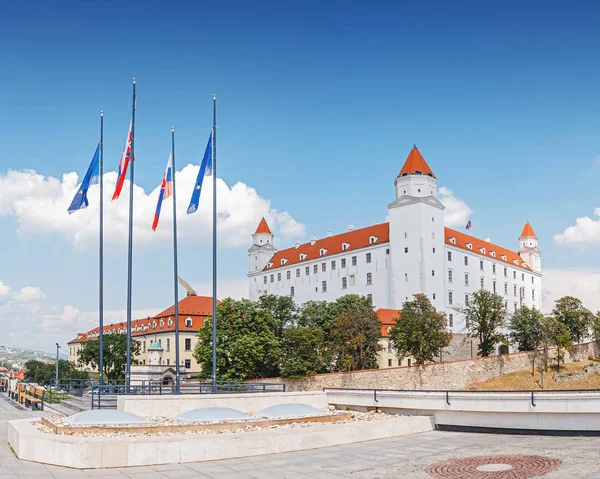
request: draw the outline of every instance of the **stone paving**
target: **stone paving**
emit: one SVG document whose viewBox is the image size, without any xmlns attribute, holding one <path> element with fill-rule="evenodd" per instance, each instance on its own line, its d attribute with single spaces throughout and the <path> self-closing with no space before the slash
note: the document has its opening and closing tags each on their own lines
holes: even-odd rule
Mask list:
<svg viewBox="0 0 600 479">
<path fill-rule="evenodd" d="M 74 478 L 79 477 L 149 479 L 160 478 L 212 478 L 217 479 L 304 478 L 327 479 L 335 478 L 368 479 L 432 479 L 425 470 L 428 466 L 441 461 L 474 456 L 495 455 L 535 455 L 556 458 L 561 462 L 559 469 L 542 476 L 546 479 L 600 479 L 600 438 L 498 435 L 445 432 L 431 432 L 395 438 L 315 450 L 212 462 L 194 463 L 115 469 L 77 470 L 22 461 L 16 458 L 7 444 L 7 421 L 42 414 L 17 409 L 0 393 L 0 479 L 29 478 Z"/>
</svg>

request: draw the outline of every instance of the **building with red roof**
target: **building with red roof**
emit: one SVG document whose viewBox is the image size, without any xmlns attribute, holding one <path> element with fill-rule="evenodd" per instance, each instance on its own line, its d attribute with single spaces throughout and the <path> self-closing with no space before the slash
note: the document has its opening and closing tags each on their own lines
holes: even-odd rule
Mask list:
<svg viewBox="0 0 600 479">
<path fill-rule="evenodd" d="M 503 298 L 507 311 L 512 312 L 522 305 L 541 309 L 542 289 L 541 255 L 536 235 L 528 221 L 521 233 L 518 250 L 507 248 L 444 225 L 444 206 L 437 197 L 437 178 L 418 148 L 414 145 L 394 181 L 395 197 L 388 207 L 390 221 L 357 229 L 351 224 L 345 232 L 320 238 L 313 236 L 310 241 L 279 249 L 274 246 L 275 237 L 264 217 L 252 237 L 252 245 L 249 250 L 249 297 L 254 300 L 265 294 L 288 295 L 300 304 L 310 300 L 332 301 L 345 294 L 357 294 L 370 297 L 376 309 L 386 316 L 385 311 L 397 311 L 416 293 L 425 293 L 435 307 L 447 315 L 449 329 L 455 333 L 465 332 L 465 320 L 456 310 L 468 301 L 471 294 L 480 289 L 492 290 Z"/>
</svg>

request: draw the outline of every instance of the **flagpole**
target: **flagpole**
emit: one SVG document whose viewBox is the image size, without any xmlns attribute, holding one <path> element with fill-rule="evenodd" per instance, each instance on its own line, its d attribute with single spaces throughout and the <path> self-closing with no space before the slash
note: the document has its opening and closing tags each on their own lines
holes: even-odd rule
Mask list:
<svg viewBox="0 0 600 479">
<path fill-rule="evenodd" d="M 216 382 L 217 374 L 217 364 L 216 366 L 217 356 L 216 352 L 217 348 L 216 342 L 217 340 L 217 194 L 216 190 L 217 186 L 216 177 L 217 179 L 216 158 L 216 94 L 213 94 L 213 115 L 212 138 L 212 163 L 213 185 L 213 299 L 212 297 L 213 304 L 212 339 L 212 384 L 213 394 L 217 394 L 217 386 Z"/>
<path fill-rule="evenodd" d="M 134 178 L 134 167 L 135 161 L 134 148 L 135 126 L 136 94 L 136 79 L 134 76 L 133 81 L 132 115 L 131 122 L 130 179 L 129 214 L 129 228 L 128 251 L 128 268 L 127 291 L 127 320 L 126 373 L 126 392 L 129 393 L 131 377 L 131 333 L 132 299 L 132 257 L 133 235 L 133 200 Z"/>
<path fill-rule="evenodd" d="M 176 201 L 175 148 L 175 142 L 174 127 L 172 127 L 172 143 L 171 160 L 172 178 L 173 214 L 173 241 L 174 263 L 174 296 L 175 318 L 175 361 L 176 365 L 175 370 L 176 374 L 175 391 L 176 395 L 180 393 L 180 356 L 179 323 L 178 292 L 178 270 L 177 247 L 177 230 Z"/>
<path fill-rule="evenodd" d="M 103 295 L 103 147 L 104 117 L 104 112 L 101 110 L 100 141 L 99 181 L 100 188 L 99 233 L 99 381 L 100 387 L 98 393 L 98 407 L 101 408 L 101 398 L 103 382 Z"/>
</svg>

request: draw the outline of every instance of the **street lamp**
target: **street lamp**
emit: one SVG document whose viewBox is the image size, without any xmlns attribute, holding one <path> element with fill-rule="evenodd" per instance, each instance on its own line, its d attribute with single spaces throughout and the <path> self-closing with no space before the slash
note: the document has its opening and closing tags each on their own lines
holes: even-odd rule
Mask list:
<svg viewBox="0 0 600 479">
<path fill-rule="evenodd" d="M 58 391 L 59 383 L 59 350 L 61 346 L 60 347 L 59 343 L 56 343 L 56 378 L 55 382 L 56 382 L 55 386 Z"/>
</svg>

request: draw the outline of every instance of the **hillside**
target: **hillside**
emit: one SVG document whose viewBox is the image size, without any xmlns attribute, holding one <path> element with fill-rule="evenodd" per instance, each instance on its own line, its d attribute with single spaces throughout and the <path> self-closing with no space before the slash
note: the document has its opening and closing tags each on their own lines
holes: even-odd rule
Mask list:
<svg viewBox="0 0 600 479">
<path fill-rule="evenodd" d="M 541 373 L 536 368 L 535 375 L 532 377 L 531 368 L 507 374 L 506 374 L 481 382 L 470 383 L 467 389 L 488 390 L 536 390 L 541 389 Z M 566 390 L 577 389 L 600 388 L 600 372 L 588 372 L 585 378 L 560 381 L 558 382 L 553 380 L 553 375 L 557 372 L 551 368 L 545 375 L 545 380 L 544 389 L 553 389 Z M 592 361 L 588 360 L 577 362 L 569 363 L 561 367 L 561 373 L 579 373 L 583 372 L 583 367 L 588 364 L 595 365 L 600 364 L 599 360 Z"/>
</svg>

